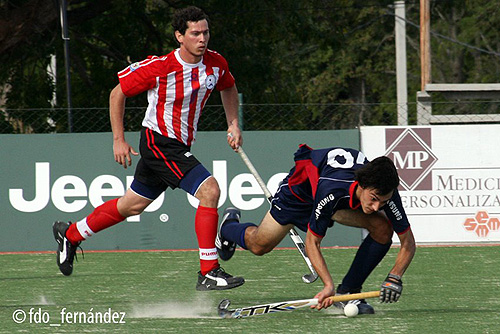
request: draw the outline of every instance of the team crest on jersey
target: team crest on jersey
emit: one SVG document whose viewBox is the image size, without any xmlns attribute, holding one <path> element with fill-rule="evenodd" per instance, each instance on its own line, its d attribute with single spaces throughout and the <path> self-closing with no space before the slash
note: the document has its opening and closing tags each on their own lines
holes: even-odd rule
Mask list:
<svg viewBox="0 0 500 334">
<path fill-rule="evenodd" d="M 215 87 L 216 81 L 215 75 L 211 74 L 212 75 L 208 75 L 205 82 L 207 89 L 211 90 Z"/>
<path fill-rule="evenodd" d="M 134 71 L 140 67 L 138 66 L 140 66 L 138 62 L 134 63 L 130 65 L 130 70 L 133 71 Z"/>
</svg>

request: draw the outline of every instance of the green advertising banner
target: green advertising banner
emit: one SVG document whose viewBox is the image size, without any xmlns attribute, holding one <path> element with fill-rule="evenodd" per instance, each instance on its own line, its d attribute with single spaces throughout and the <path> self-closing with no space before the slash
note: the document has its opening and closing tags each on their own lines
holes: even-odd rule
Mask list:
<svg viewBox="0 0 500 334">
<path fill-rule="evenodd" d="M 0 135 L 1 144 L 0 153 L 3 162 L 0 168 L 1 187 L 0 194 L 0 228 L 0 252 L 35 251 L 55 250 L 56 244 L 52 235 L 52 224 L 55 220 L 68 221 L 77 221 L 85 217 L 97 206 L 110 199 L 123 195 L 132 180 L 138 157 L 134 157 L 132 166 L 125 169 L 114 161 L 112 147 L 112 135 L 108 133 Z M 147 208 L 140 216 L 130 217 L 124 222 L 98 233 L 85 242 L 85 249 L 94 250 L 151 249 L 197 249 L 194 221 L 196 200 L 179 189 L 173 190 L 169 189 Z M 192 152 L 216 178 L 221 188 L 219 214 L 228 206 L 238 207 L 242 212 L 242 221 L 259 223 L 269 206 L 262 191 L 238 155 L 227 146 L 226 132 L 199 132 Z M 359 148 L 359 130 L 337 130 L 333 131 L 257 131 L 244 133 L 244 147 L 247 154 L 272 192 L 276 190 L 279 183 L 293 165 L 293 154 L 301 143 L 305 143 L 314 148 L 337 146 Z M 335 225 L 323 242 L 324 246 L 349 246 L 358 245 L 361 239 L 361 232 L 356 229 Z M 126 133 L 126 140 L 138 151 L 139 133 Z M 293 247 L 293 243 L 287 238 L 279 245 L 283 247 Z"/>
</svg>

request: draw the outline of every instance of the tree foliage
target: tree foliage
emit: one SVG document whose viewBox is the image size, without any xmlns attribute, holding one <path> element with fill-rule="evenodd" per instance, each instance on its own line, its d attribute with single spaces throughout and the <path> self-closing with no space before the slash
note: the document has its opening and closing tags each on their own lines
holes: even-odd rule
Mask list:
<svg viewBox="0 0 500 334">
<path fill-rule="evenodd" d="M 305 129 L 320 115 L 328 115 L 331 128 L 353 127 L 362 123 L 379 124 L 383 119 L 396 117 L 381 105 L 367 111 L 360 107 L 343 113 L 324 105 L 339 103 L 359 105 L 370 103 L 394 103 L 396 99 L 394 33 L 394 19 L 392 1 L 314 0 L 257 0 L 191 0 L 68 0 L 72 100 L 73 108 L 107 107 L 110 90 L 118 83 L 116 73 L 131 63 L 153 54 L 165 54 L 177 47 L 170 24 L 173 10 L 193 4 L 209 13 L 211 34 L 210 48 L 216 50 L 226 57 L 246 103 L 299 103 L 311 106 L 292 117 L 303 117 Z M 50 108 L 54 89 L 57 96 L 57 107 L 66 107 L 66 86 L 64 68 L 64 53 L 59 14 L 60 0 L 0 1 L 0 80 L 6 108 Z M 431 29 L 455 41 L 444 39 L 434 34 L 432 38 L 432 82 L 498 82 L 500 74 L 500 9 L 494 2 L 483 0 L 437 1 L 432 2 Z M 407 48 L 409 101 L 413 101 L 420 86 L 419 43 L 419 3 L 407 1 Z M 30 129 L 35 132 L 45 132 L 49 126 L 45 120 L 50 117 L 61 131 L 67 126 L 65 118 L 48 114 L 39 114 Z M 55 85 L 46 70 L 52 54 L 57 57 L 57 80 Z M 129 107 L 144 107 L 146 98 L 134 98 L 126 102 Z M 208 103 L 221 103 L 216 93 Z M 86 118 L 90 116 L 81 114 L 74 120 L 78 128 L 78 117 Z"/>
</svg>

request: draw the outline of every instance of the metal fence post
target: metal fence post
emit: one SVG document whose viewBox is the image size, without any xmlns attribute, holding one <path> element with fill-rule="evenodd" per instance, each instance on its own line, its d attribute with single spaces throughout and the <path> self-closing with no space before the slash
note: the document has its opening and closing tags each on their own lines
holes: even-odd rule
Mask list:
<svg viewBox="0 0 500 334">
<path fill-rule="evenodd" d="M 397 117 L 399 126 L 404 126 L 408 125 L 407 83 L 406 44 L 405 3 L 404 1 L 394 1 L 395 14 L 396 58 L 397 86 Z"/>
<path fill-rule="evenodd" d="M 61 25 L 62 31 L 62 38 L 64 41 L 65 70 L 66 78 L 67 100 L 67 108 L 68 128 L 68 132 L 73 133 L 72 105 L 71 96 L 71 85 L 70 62 L 69 39 L 68 33 L 67 12 L 67 5 L 66 0 L 62 0 L 60 4 Z"/>
<path fill-rule="evenodd" d="M 417 125 L 429 125 L 430 123 L 431 118 L 432 114 L 432 100 L 430 95 L 425 91 L 418 91 L 417 94 Z"/>
</svg>

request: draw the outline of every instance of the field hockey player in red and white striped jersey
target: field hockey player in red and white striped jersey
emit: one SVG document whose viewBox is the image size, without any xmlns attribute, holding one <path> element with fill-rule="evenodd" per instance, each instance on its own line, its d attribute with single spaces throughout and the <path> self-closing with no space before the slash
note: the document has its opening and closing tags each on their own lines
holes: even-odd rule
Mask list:
<svg viewBox="0 0 500 334">
<path fill-rule="evenodd" d="M 126 99 L 147 91 L 148 106 L 143 120 L 139 150 L 141 157 L 136 166 L 134 180 L 124 196 L 105 202 L 86 217 L 74 223 L 55 222 L 53 226 L 54 236 L 58 244 L 57 261 L 63 275 L 70 275 L 73 270 L 73 263 L 77 248 L 85 239 L 130 217 L 142 213 L 147 206 L 168 188 L 181 188 L 199 200 L 195 218 L 195 229 L 198 241 L 200 258 L 200 269 L 196 286 L 196 290 L 218 290 L 234 288 L 243 284 L 244 278 L 231 276 L 220 267 L 215 242 L 218 220 L 217 206 L 220 194 L 220 190 L 216 180 L 189 150 L 195 140 L 199 118 L 209 96 L 215 89 L 219 91 L 225 111 L 229 133 L 233 135 L 227 139 L 231 148 L 235 150 L 242 144 L 242 137 L 238 122 L 238 93 L 234 79 L 223 56 L 208 49 L 210 34 L 208 16 L 200 9 L 192 6 L 176 11 L 172 23 L 179 48 L 163 56 L 151 56 L 144 60 L 134 63 L 118 73 L 119 84 L 110 92 L 110 116 L 113 135 L 113 148 L 115 161 L 126 168 L 132 165 L 132 156 L 140 154 L 124 139 L 124 118 Z"/>
</svg>

